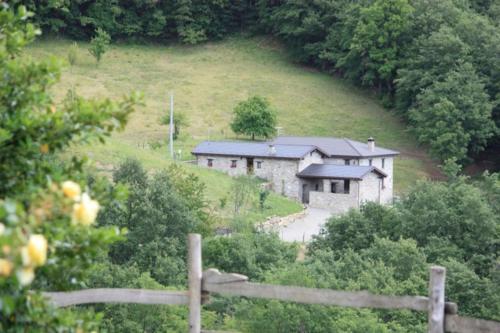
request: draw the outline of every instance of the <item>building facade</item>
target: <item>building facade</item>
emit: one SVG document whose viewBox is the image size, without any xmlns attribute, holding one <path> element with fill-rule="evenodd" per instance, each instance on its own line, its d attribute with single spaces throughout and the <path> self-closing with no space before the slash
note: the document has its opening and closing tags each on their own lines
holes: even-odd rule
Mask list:
<svg viewBox="0 0 500 333">
<path fill-rule="evenodd" d="M 370 201 L 386 204 L 392 202 L 393 194 L 393 160 L 399 153 L 393 150 L 377 147 L 374 140 L 370 138 L 366 143 L 346 139 L 317 137 L 279 137 L 272 141 L 266 142 L 205 141 L 199 144 L 192 152 L 199 166 L 223 171 L 232 176 L 243 175 L 252 175 L 267 180 L 273 191 L 311 206 L 330 210 L 334 213 L 342 213 L 352 208 L 359 208 L 363 202 Z"/>
</svg>

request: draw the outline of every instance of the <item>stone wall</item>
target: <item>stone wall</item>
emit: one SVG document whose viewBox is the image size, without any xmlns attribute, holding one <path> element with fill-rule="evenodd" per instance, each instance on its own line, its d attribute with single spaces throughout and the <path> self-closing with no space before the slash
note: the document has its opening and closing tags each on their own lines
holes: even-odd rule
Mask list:
<svg viewBox="0 0 500 333">
<path fill-rule="evenodd" d="M 212 166 L 211 168 L 225 172 L 232 176 L 245 175 L 247 174 L 247 162 L 246 158 L 239 157 L 213 156 L 197 155 L 197 165 L 200 166 L 210 168 L 208 165 L 208 160 L 212 158 Z M 231 169 L 232 160 L 236 160 L 236 167 Z"/>
<path fill-rule="evenodd" d="M 393 167 L 394 157 L 377 157 L 372 159 L 372 166 L 376 167 L 387 174 L 388 176 L 384 178 L 383 185 L 385 186 L 381 186 L 380 197 L 380 202 L 383 204 L 387 204 L 392 203 L 393 199 Z M 369 166 L 369 159 L 360 159 L 360 165 L 364 165 Z M 382 167 L 382 159 L 384 159 L 384 167 Z"/>
<path fill-rule="evenodd" d="M 323 159 L 321 155 L 316 151 L 314 151 L 304 156 L 304 158 L 299 161 L 298 172 L 302 171 L 304 169 L 311 164 L 323 164 Z"/>
<path fill-rule="evenodd" d="M 310 205 L 311 207 L 327 209 L 331 211 L 334 214 L 339 214 L 347 212 L 351 208 L 359 208 L 359 198 L 360 182 L 356 181 L 351 181 L 349 194 L 335 193 L 314 191 L 310 191 L 309 195 Z"/>
<path fill-rule="evenodd" d="M 270 184 L 271 189 L 275 192 L 297 200 L 300 200 L 299 189 L 299 179 L 295 176 L 298 171 L 299 160 L 268 158 L 253 158 L 253 165 L 254 175 L 260 178 L 267 180 Z M 232 176 L 247 175 L 247 158 L 235 156 L 236 157 L 197 155 L 197 166 L 208 167 L 208 160 L 212 158 L 212 166 L 211 168 L 225 172 Z M 231 164 L 232 160 L 236 160 L 236 167 L 231 169 Z M 260 168 L 257 167 L 260 163 Z"/>
<path fill-rule="evenodd" d="M 299 179 L 295 176 L 297 175 L 299 160 L 275 159 L 270 159 L 256 158 L 254 162 L 256 166 L 257 161 L 261 162 L 261 168 L 254 167 L 254 175 L 267 180 L 271 183 L 271 189 L 275 192 L 297 200 L 300 198 L 299 193 Z"/>
<path fill-rule="evenodd" d="M 377 174 L 371 172 L 363 178 L 363 180 L 359 182 L 360 186 L 360 192 L 359 198 L 361 203 L 369 201 L 379 203 L 381 203 L 381 180 Z"/>
<path fill-rule="evenodd" d="M 289 215 L 285 216 L 275 216 L 269 217 L 265 222 L 258 224 L 258 228 L 265 231 L 278 231 L 281 227 L 286 226 L 298 220 L 303 218 L 306 214 L 305 209 L 303 211 Z"/>
</svg>

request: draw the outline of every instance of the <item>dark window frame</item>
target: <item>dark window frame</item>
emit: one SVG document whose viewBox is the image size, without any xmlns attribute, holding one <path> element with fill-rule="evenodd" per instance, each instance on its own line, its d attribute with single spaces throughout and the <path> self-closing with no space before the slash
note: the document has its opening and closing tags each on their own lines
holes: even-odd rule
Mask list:
<svg viewBox="0 0 500 333">
<path fill-rule="evenodd" d="M 337 182 L 331 182 L 330 185 L 330 193 L 337 193 L 336 189 L 337 185 Z"/>
<path fill-rule="evenodd" d="M 256 161 L 256 167 L 257 169 L 261 169 L 262 165 L 262 161 Z"/>
<path fill-rule="evenodd" d="M 344 164 L 346 165 L 350 165 L 350 161 L 352 160 L 349 159 L 344 159 Z"/>
<path fill-rule="evenodd" d="M 382 169 L 386 168 L 385 167 L 385 158 L 382 158 L 382 162 L 381 166 L 382 164 Z"/>
<path fill-rule="evenodd" d="M 211 158 L 207 159 L 207 166 L 209 167 L 213 167 L 213 160 L 215 159 L 209 159 Z"/>
<path fill-rule="evenodd" d="M 230 168 L 237 168 L 237 160 L 231 160 L 231 163 Z"/>
<path fill-rule="evenodd" d="M 372 166 L 373 162 L 373 160 L 371 159 L 369 159 L 369 166 Z"/>
</svg>

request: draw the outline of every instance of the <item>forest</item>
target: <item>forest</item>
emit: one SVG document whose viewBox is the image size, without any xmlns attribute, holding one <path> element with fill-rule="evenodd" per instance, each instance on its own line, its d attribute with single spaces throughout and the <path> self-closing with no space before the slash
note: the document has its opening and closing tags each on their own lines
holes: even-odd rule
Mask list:
<svg viewBox="0 0 500 333">
<path fill-rule="evenodd" d="M 478 159 L 492 159 L 498 167 L 500 111 L 499 101 L 500 97 L 500 4 L 496 1 L 471 0 L 467 1 L 451 0 L 440 1 L 422 0 L 365 0 L 361 1 L 337 0 L 295 1 L 256 0 L 252 1 L 207 0 L 143 1 L 94 0 L 90 1 L 57 1 L 53 2 L 23 1 L 36 15 L 35 21 L 45 33 L 63 34 L 72 38 L 89 40 L 98 28 L 107 32 L 113 40 L 167 43 L 174 41 L 192 44 L 223 38 L 233 33 L 270 34 L 282 40 L 298 62 L 314 66 L 328 73 L 339 76 L 371 91 L 379 97 L 383 105 L 403 119 L 421 144 L 428 148 L 432 156 L 438 160 L 454 159 L 463 165 Z"/>
<path fill-rule="evenodd" d="M 228 2 L 215 1 L 143 1 L 117 2 L 91 1 L 32 2 L 27 8 L 2 5 L 0 12 L 0 71 L 4 79 L 0 82 L 0 332 L 187 332 L 187 307 L 106 304 L 54 309 L 39 292 L 106 287 L 182 290 L 186 284 L 186 234 L 195 232 L 203 235 L 203 266 L 247 275 L 251 281 L 352 291 L 363 290 L 386 295 L 426 295 L 429 265 L 438 264 L 447 268 L 446 299 L 459 304 L 459 314 L 500 321 L 500 174 L 487 172 L 473 178 L 463 174 L 462 166 L 497 139 L 499 46 L 499 3 L 455 1 L 282 1 Z M 116 99 L 83 98 L 71 89 L 61 103 L 55 103 L 51 89 L 61 77 L 61 65 L 54 59 L 29 59 L 21 56 L 40 33 L 61 33 L 76 39 L 93 37 L 96 27 L 106 31 L 113 40 L 126 39 L 146 41 L 199 43 L 235 32 L 272 33 L 283 39 L 297 59 L 375 90 L 387 106 L 402 114 L 419 139 L 442 162 L 443 181 L 419 180 L 389 206 L 369 203 L 344 215 L 332 217 L 299 257 L 299 244 L 282 242 L 277 234 L 261 232 L 254 225 L 234 219 L 232 237 L 217 236 L 214 211 L 206 202 L 205 183 L 179 163 L 155 170 L 146 169 L 139 160 L 125 159 L 106 176 L 88 164 L 88 158 L 71 152 L 75 145 L 104 143 L 114 132 L 122 130 L 142 101 L 139 93 Z M 423 332 L 427 328 L 426 314 L 403 310 L 397 311 L 343 308 L 216 296 L 202 308 L 203 329 L 249 332 Z M 232 193 L 245 193 L 249 209 L 262 210 L 257 185 L 244 181 L 233 183 Z M 234 204 L 235 196 L 229 196 L 224 204 Z"/>
</svg>

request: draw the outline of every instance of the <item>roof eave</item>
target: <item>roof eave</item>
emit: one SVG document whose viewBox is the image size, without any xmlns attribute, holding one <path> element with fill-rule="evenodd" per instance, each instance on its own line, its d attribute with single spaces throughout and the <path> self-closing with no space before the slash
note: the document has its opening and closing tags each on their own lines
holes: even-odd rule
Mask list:
<svg viewBox="0 0 500 333">
<path fill-rule="evenodd" d="M 212 153 L 196 152 L 192 151 L 191 154 L 194 155 L 210 156 L 229 157 L 235 157 L 244 158 L 242 157 L 249 158 L 259 158 L 278 159 L 295 160 L 299 160 L 303 158 L 304 157 L 290 157 L 276 156 L 272 156 L 266 155 L 268 156 L 258 155 L 250 155 L 234 154 L 230 154 Z"/>
<path fill-rule="evenodd" d="M 361 181 L 362 179 L 363 178 L 355 177 L 339 177 L 327 176 L 303 175 L 297 174 L 295 175 L 299 178 L 314 179 L 329 179 L 348 180 L 356 180 Z"/>
</svg>

